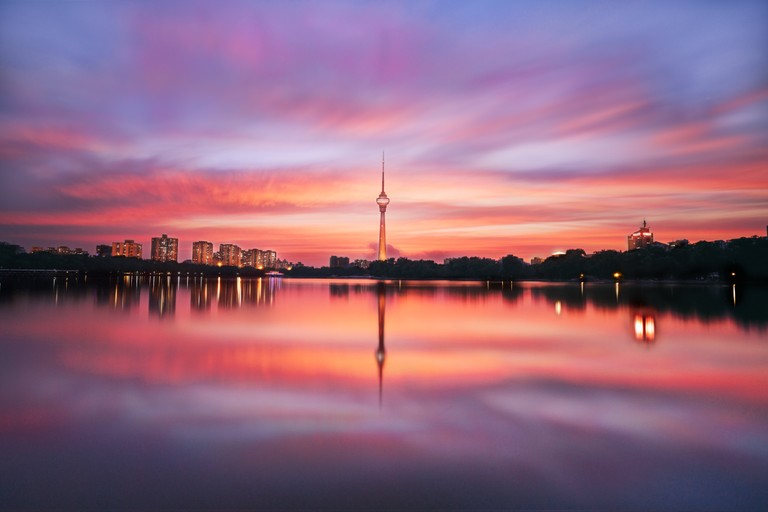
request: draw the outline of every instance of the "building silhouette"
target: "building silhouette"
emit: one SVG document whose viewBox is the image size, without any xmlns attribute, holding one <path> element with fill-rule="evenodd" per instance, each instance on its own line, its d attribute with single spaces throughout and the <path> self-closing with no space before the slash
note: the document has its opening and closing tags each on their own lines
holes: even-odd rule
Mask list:
<svg viewBox="0 0 768 512">
<path fill-rule="evenodd" d="M 329 266 L 331 268 L 345 268 L 349 267 L 350 262 L 349 257 L 335 256 L 335 255 L 330 257 Z"/>
<path fill-rule="evenodd" d="M 391 200 L 387 196 L 384 190 L 384 155 L 382 152 L 382 186 L 380 194 L 376 200 L 380 211 L 380 228 L 378 246 L 378 252 L 377 256 L 378 260 L 383 261 L 387 259 L 386 252 L 385 214 L 387 206 Z"/>
<path fill-rule="evenodd" d="M 153 237 L 151 240 L 151 260 L 161 262 L 178 262 L 178 238 L 169 238 L 165 233 L 160 237 Z"/>
<path fill-rule="evenodd" d="M 132 240 L 125 240 L 123 243 L 119 242 L 112 242 L 112 256 L 121 256 L 142 259 L 142 244 L 136 243 Z"/>
<path fill-rule="evenodd" d="M 646 220 L 643 220 L 643 225 L 636 231 L 627 237 L 628 243 L 628 250 L 638 249 L 647 247 L 653 244 L 654 241 L 653 234 L 647 226 Z"/>
<path fill-rule="evenodd" d="M 110 245 L 104 244 L 100 244 L 96 246 L 96 255 L 100 257 L 108 257 L 112 255 L 112 248 Z"/>
<path fill-rule="evenodd" d="M 192 249 L 192 260 L 194 264 L 213 265 L 213 243 L 205 241 L 193 242 Z"/>
</svg>

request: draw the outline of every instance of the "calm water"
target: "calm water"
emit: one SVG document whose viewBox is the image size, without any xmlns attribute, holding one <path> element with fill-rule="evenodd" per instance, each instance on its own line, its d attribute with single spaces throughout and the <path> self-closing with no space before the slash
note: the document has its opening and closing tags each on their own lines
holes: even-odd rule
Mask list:
<svg viewBox="0 0 768 512">
<path fill-rule="evenodd" d="M 757 509 L 768 505 L 768 292 L 722 286 L 496 283 L 447 283 L 253 279 L 225 280 L 162 276 L 142 279 L 127 277 L 98 284 L 46 278 L 24 285 L 0 279 L 0 506 L 9 508 L 340 509 L 519 509 L 524 508 Z"/>
</svg>

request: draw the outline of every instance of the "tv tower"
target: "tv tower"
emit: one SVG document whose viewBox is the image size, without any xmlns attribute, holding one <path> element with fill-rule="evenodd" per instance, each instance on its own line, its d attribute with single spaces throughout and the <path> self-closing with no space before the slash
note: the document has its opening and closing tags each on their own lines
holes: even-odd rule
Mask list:
<svg viewBox="0 0 768 512">
<path fill-rule="evenodd" d="M 382 151 L 382 185 L 381 192 L 376 201 L 379 207 L 380 213 L 380 226 L 378 252 L 378 260 L 383 261 L 387 260 L 386 251 L 385 215 L 387 206 L 391 200 L 387 196 L 384 190 L 384 154 Z"/>
</svg>

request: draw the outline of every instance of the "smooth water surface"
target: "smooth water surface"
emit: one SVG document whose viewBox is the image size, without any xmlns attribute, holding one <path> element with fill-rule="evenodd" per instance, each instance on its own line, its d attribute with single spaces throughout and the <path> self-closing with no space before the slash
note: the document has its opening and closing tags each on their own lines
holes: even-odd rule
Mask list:
<svg viewBox="0 0 768 512">
<path fill-rule="evenodd" d="M 2 508 L 127 509 L 541 509 L 757 509 L 768 504 L 768 298 L 766 290 L 719 285 L 378 282 L 363 280 L 211 279 L 173 276 L 124 277 L 98 283 L 69 279 L 0 280 L 0 500 Z"/>
</svg>

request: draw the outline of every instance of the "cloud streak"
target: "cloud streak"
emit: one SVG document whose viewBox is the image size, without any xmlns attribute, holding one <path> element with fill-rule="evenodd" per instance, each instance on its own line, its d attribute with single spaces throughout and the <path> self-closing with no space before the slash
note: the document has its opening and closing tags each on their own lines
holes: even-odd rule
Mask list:
<svg viewBox="0 0 768 512">
<path fill-rule="evenodd" d="M 662 239 L 720 239 L 761 233 L 767 216 L 768 79 L 759 70 L 767 67 L 765 5 L 748 1 L 725 6 L 693 4 L 622 6 L 489 2 L 472 6 L 344 3 L 260 4 L 233 2 L 215 8 L 207 2 L 45 6 L 12 2 L 3 6 L 0 53 L 0 238 L 25 245 L 90 245 L 131 237 L 146 241 L 164 231 L 182 239 L 182 259 L 192 238 L 269 245 L 284 256 L 319 265 L 342 250 L 352 257 L 366 257 L 377 235 L 378 158 L 383 148 L 388 153 L 389 237 L 405 256 L 476 254 L 495 258 L 511 252 L 523 256 L 544 255 L 564 243 L 589 249 L 622 248 L 625 237 L 645 215 Z M 58 229 L 64 239 L 48 239 Z"/>
</svg>

